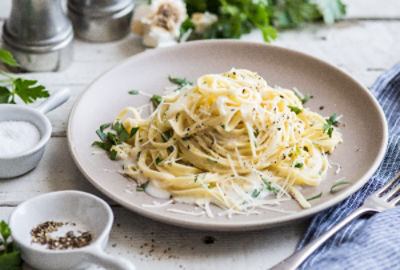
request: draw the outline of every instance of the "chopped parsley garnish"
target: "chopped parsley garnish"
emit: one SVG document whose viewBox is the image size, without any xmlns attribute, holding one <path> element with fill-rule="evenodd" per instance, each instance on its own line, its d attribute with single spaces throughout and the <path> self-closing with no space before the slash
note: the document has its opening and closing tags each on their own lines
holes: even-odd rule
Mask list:
<svg viewBox="0 0 400 270">
<path fill-rule="evenodd" d="M 138 186 L 136 187 L 136 191 L 141 192 L 143 192 L 144 191 L 144 187 Z"/>
<path fill-rule="evenodd" d="M 198 179 L 198 175 L 197 174 L 194 178 L 194 182 L 196 183 Z"/>
<path fill-rule="evenodd" d="M 151 98 L 151 100 L 154 106 L 157 107 L 161 104 L 163 100 L 161 96 L 157 95 L 153 95 Z"/>
<path fill-rule="evenodd" d="M 130 135 L 123 125 L 120 121 L 116 121 L 113 125 L 112 128 L 116 133 L 118 140 L 117 139 L 117 144 L 123 143 L 124 142 L 131 137 L 130 136 Z"/>
<path fill-rule="evenodd" d="M 157 157 L 155 161 L 155 163 L 158 165 L 164 160 L 159 157 Z"/>
<path fill-rule="evenodd" d="M 304 164 L 300 162 L 298 163 L 296 163 L 294 167 L 297 168 L 302 168 Z"/>
<path fill-rule="evenodd" d="M 162 133 L 162 138 L 164 142 L 167 142 L 172 136 L 172 129 L 169 129 L 165 131 Z"/>
<path fill-rule="evenodd" d="M 265 178 L 261 177 L 262 180 L 264 184 L 266 189 L 271 192 L 275 194 L 278 194 L 280 191 L 281 190 L 273 186 L 271 182 L 266 180 Z"/>
<path fill-rule="evenodd" d="M 187 141 L 191 139 L 191 136 L 184 136 L 186 137 L 182 137 L 183 142 L 184 141 Z"/>
<path fill-rule="evenodd" d="M 221 128 L 225 129 L 225 125 L 223 124 L 222 123 Z"/>
<path fill-rule="evenodd" d="M 117 120 L 113 125 L 110 123 L 102 124 L 96 132 L 101 141 L 96 141 L 92 143 L 92 146 L 96 146 L 108 151 L 110 155 L 110 159 L 115 160 L 116 158 L 117 152 L 114 150 L 111 151 L 112 146 L 121 144 L 130 138 L 134 136 L 139 129 L 139 127 L 132 128 L 129 134 L 121 122 Z M 107 133 L 105 130 L 111 128 Z"/>
<path fill-rule="evenodd" d="M 305 96 L 297 92 L 300 92 L 298 91 L 299 90 L 295 91 L 295 94 L 299 99 L 302 103 L 303 104 L 304 104 L 309 101 L 311 97 L 310 94 L 307 93 Z"/>
<path fill-rule="evenodd" d="M 111 150 L 110 155 L 110 159 L 112 160 L 116 160 L 117 152 L 116 150 Z"/>
<path fill-rule="evenodd" d="M 306 199 L 308 201 L 309 201 L 322 197 L 323 193 L 322 191 L 321 193 L 320 193 L 316 195 Z"/>
<path fill-rule="evenodd" d="M 131 95 L 138 95 L 139 94 L 139 90 L 131 90 L 127 92 Z"/>
<path fill-rule="evenodd" d="M 345 181 L 341 181 L 337 183 L 336 183 L 333 185 L 332 186 L 330 190 L 330 193 L 333 194 L 341 190 L 343 185 L 348 185 L 352 183 Z"/>
<path fill-rule="evenodd" d="M 251 195 L 253 198 L 257 198 L 260 194 L 262 190 L 263 189 L 257 190 L 259 189 L 254 189 Z"/>
<path fill-rule="evenodd" d="M 256 138 L 259 133 L 259 129 L 257 128 L 256 127 L 253 131 L 254 136 L 255 136 Z"/>
<path fill-rule="evenodd" d="M 332 135 L 334 128 L 333 126 L 337 125 L 338 121 L 337 122 L 337 117 L 338 117 L 335 112 L 334 114 L 329 117 L 326 121 L 323 126 L 323 135 L 326 132 L 331 139 Z"/>
<path fill-rule="evenodd" d="M 289 107 L 291 111 L 296 113 L 297 114 L 301 113 L 302 111 L 303 110 L 295 106 L 288 105 L 288 109 Z"/>
<path fill-rule="evenodd" d="M 139 129 L 139 127 L 134 127 L 136 128 L 131 128 L 130 137 L 133 137 Z"/>
<path fill-rule="evenodd" d="M 193 82 L 188 81 L 186 78 L 177 78 L 169 76 L 168 77 L 169 81 L 179 86 L 178 87 L 178 88 L 174 90 L 176 91 L 181 89 L 187 85 L 193 85 Z"/>
</svg>

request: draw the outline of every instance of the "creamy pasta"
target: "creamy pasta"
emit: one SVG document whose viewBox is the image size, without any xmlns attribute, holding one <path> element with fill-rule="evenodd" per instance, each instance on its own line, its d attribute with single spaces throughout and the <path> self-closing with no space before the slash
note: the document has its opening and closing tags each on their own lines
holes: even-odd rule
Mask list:
<svg viewBox="0 0 400 270">
<path fill-rule="evenodd" d="M 122 144 L 113 146 L 118 158 L 124 160 L 124 174 L 136 180 L 139 186 L 143 186 L 163 197 L 208 207 L 210 203 L 216 205 L 231 213 L 249 213 L 278 204 L 282 201 L 294 198 L 304 208 L 310 207 L 310 203 L 305 199 L 298 187 L 306 185 L 313 186 L 320 184 L 327 172 L 329 166 L 327 153 L 331 153 L 342 140 L 341 134 L 334 128 L 328 132 L 325 127 L 326 119 L 320 115 L 303 106 L 301 99 L 291 90 L 269 86 L 264 79 L 255 73 L 244 69 L 233 69 L 222 74 L 209 74 L 199 77 L 195 86 L 188 85 L 177 91 L 171 91 L 162 97 L 162 101 L 149 116 L 143 117 L 137 109 L 132 107 L 126 108 L 118 115 L 116 121 L 120 121 L 129 134 L 133 128 L 139 129 L 134 135 Z"/>
</svg>

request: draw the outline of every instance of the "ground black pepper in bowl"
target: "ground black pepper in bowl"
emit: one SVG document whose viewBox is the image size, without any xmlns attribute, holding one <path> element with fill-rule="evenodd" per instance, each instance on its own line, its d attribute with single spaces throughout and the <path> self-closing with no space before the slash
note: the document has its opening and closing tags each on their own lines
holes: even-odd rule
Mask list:
<svg viewBox="0 0 400 270">
<path fill-rule="evenodd" d="M 77 236 L 74 231 L 68 231 L 64 236 L 52 237 L 50 233 L 58 231 L 58 229 L 66 225 L 72 226 L 76 226 L 75 222 L 63 222 L 47 221 L 38 225 L 31 230 L 32 243 L 38 243 L 46 246 L 46 248 L 53 250 L 64 250 L 69 249 L 80 248 L 88 245 L 92 242 L 93 238 L 92 234 L 87 231 L 83 232 L 79 231 Z"/>
</svg>

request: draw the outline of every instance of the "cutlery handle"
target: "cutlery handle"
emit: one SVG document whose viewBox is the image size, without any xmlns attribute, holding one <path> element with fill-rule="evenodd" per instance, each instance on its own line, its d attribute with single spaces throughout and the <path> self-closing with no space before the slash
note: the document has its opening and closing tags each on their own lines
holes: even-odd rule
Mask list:
<svg viewBox="0 0 400 270">
<path fill-rule="evenodd" d="M 100 248 L 96 248 L 95 250 L 90 251 L 86 251 L 87 257 L 88 257 L 88 261 L 87 262 L 100 266 L 106 269 L 121 270 L 135 270 L 135 267 L 131 262 L 124 258 L 118 256 L 114 256 L 106 253 Z"/>
<path fill-rule="evenodd" d="M 354 212 L 345 218 L 330 229 L 317 238 L 312 241 L 303 248 L 290 256 L 278 264 L 269 269 L 272 270 L 294 270 L 303 263 L 306 258 L 307 258 L 319 247 L 328 239 L 333 235 L 344 227 L 353 220 L 358 217 L 368 212 L 377 212 L 377 210 L 362 206 L 354 211 Z"/>
<path fill-rule="evenodd" d="M 36 108 L 39 111 L 45 114 L 46 113 L 54 109 L 64 103 L 70 98 L 71 94 L 70 90 L 68 88 L 64 88 L 60 90 L 51 95 L 51 96 Z"/>
</svg>

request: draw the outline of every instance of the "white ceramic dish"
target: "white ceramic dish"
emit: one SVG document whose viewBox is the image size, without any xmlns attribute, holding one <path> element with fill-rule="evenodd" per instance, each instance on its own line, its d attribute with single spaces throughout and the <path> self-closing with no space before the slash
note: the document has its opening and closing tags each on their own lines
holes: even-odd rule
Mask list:
<svg viewBox="0 0 400 270">
<path fill-rule="evenodd" d="M 51 136 L 52 128 L 51 123 L 45 115 L 48 112 L 54 109 L 67 101 L 71 95 L 69 89 L 65 88 L 52 95 L 40 105 L 36 108 L 33 108 L 21 105 L 5 104 L 0 105 L 0 121 L 26 121 L 32 123 L 40 131 L 40 140 L 36 146 L 28 150 L 21 153 L 6 155 L 2 155 L 0 152 L 0 178 L 9 178 L 21 175 L 35 168 L 39 162 L 44 152 L 47 143 Z"/>
<path fill-rule="evenodd" d="M 149 51 L 130 58 L 103 75 L 90 85 L 77 101 L 71 113 L 68 129 L 69 146 L 73 157 L 80 170 L 95 187 L 122 205 L 138 213 L 163 222 L 197 229 L 216 230 L 251 230 L 276 226 L 310 216 L 339 202 L 358 190 L 372 175 L 380 164 L 386 149 L 388 136 L 386 120 L 380 106 L 368 90 L 350 76 L 332 65 L 305 54 L 279 47 L 264 44 L 234 41 L 202 41 L 200 42 L 189 42 L 183 45 Z M 124 107 L 141 105 L 150 101 L 148 97 L 128 94 L 128 90 L 135 89 L 154 94 L 161 94 L 165 86 L 171 85 L 167 76 L 184 77 L 192 81 L 204 74 L 225 72 L 233 67 L 244 68 L 258 72 L 272 86 L 277 85 L 288 88 L 295 87 L 304 93 L 309 93 L 314 97 L 305 105 L 327 117 L 335 113 L 344 115 L 341 122 L 346 123 L 339 128 L 345 140 L 329 158 L 332 162 L 340 163 L 342 167 L 341 172 L 335 175 L 336 168 L 330 168 L 326 179 L 318 187 L 305 187 L 302 191 L 306 199 L 323 191 L 323 196 L 312 201 L 312 209 L 301 209 L 294 200 L 283 203 L 280 208 L 293 213 L 266 211 L 259 215 L 235 216 L 231 219 L 216 215 L 221 210 L 213 206 L 214 218 L 203 216 L 192 216 L 166 211 L 169 207 L 193 212 L 194 207 L 190 205 L 180 204 L 162 208 L 145 208 L 142 204 L 151 204 L 155 201 L 163 202 L 144 193 L 135 191 L 135 182 L 118 173 L 121 169 L 121 164 L 110 160 L 105 153 L 93 155 L 101 149 L 90 147 L 93 141 L 98 140 L 95 131 L 101 124 L 112 121 Z M 331 195 L 329 191 L 333 184 L 343 177 L 352 184 L 338 192 Z M 323 110 L 318 109 L 323 106 Z"/>
<path fill-rule="evenodd" d="M 93 195 L 87 193 L 76 191 L 60 191 L 45 194 L 35 197 L 20 204 L 13 212 L 10 217 L 9 224 L 11 229 L 14 242 L 21 251 L 21 255 L 23 260 L 35 268 L 43 270 L 54 270 L 87 269 L 90 264 L 98 264 L 106 269 L 125 270 L 134 270 L 135 268 L 130 262 L 125 259 L 106 254 L 103 250 L 108 240 L 113 221 L 113 214 L 109 205 L 99 198 Z M 33 228 L 46 221 L 69 222 L 74 222 L 79 226 L 84 226 L 83 230 L 87 230 L 93 234 L 93 242 L 89 245 L 78 249 L 66 250 L 49 250 L 33 242 L 30 233 Z"/>
</svg>

